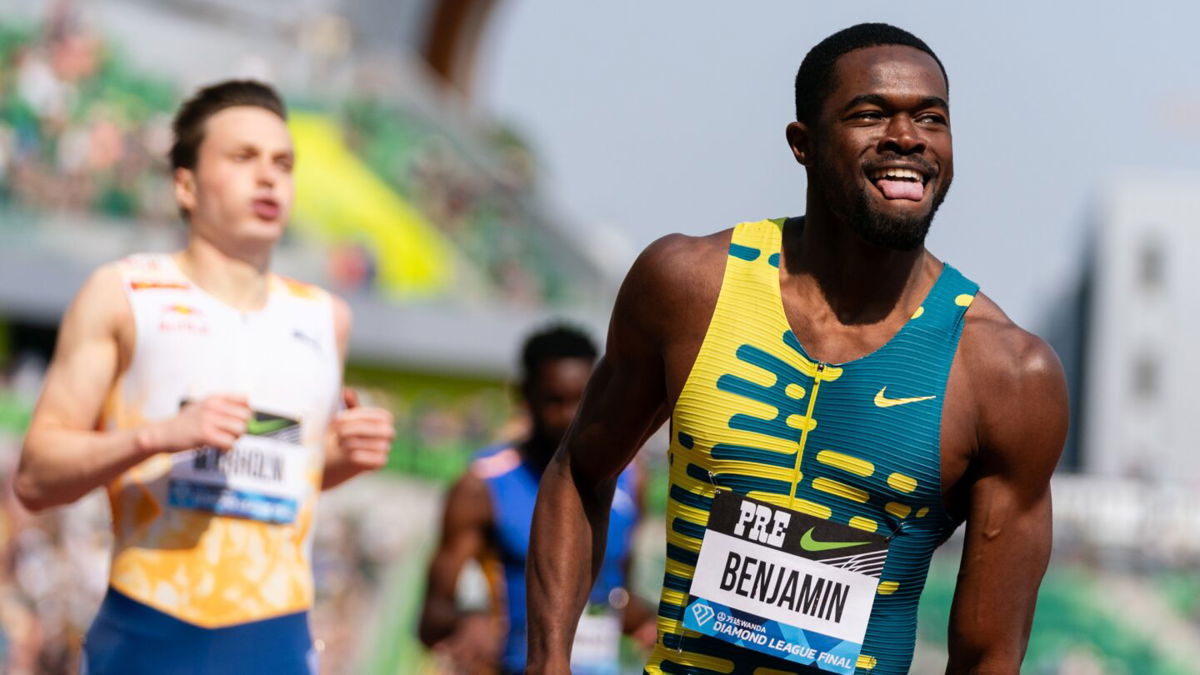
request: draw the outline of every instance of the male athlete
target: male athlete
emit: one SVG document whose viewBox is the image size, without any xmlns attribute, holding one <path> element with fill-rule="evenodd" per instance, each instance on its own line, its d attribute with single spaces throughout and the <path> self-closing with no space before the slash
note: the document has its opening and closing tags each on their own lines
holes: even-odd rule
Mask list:
<svg viewBox="0 0 1200 675">
<path fill-rule="evenodd" d="M 534 519 L 529 581 L 530 673 L 566 673 L 572 627 L 605 546 L 605 525 L 615 479 L 647 433 L 669 416 L 671 428 L 667 558 L 655 649 L 645 669 L 651 673 L 905 673 L 913 655 L 917 605 L 933 550 L 965 519 L 965 544 L 949 628 L 949 672 L 1015 673 L 1019 670 L 1051 541 L 1050 477 L 1063 444 L 1067 423 L 1065 384 L 1059 363 L 1045 342 L 1019 328 L 969 280 L 924 249 L 925 234 L 953 179 L 948 82 L 941 63 L 926 44 L 900 28 L 865 23 L 832 35 L 808 52 L 796 76 L 796 121 L 787 126 L 788 145 L 808 176 L 805 216 L 750 222 L 707 237 L 668 236 L 651 245 L 633 266 L 616 301 L 606 355 L 596 369 L 572 431 L 546 472 Z"/>
<path fill-rule="evenodd" d="M 589 337 L 569 327 L 553 327 L 529 337 L 522 349 L 521 393 L 529 413 L 532 428 L 524 440 L 483 450 L 448 494 L 440 543 L 430 565 L 426 598 L 420 625 L 420 636 L 425 643 L 455 660 L 464 671 L 518 673 L 525 669 L 526 637 L 525 569 L 532 514 L 541 475 L 571 423 L 598 353 Z M 598 568 L 598 577 L 587 598 L 587 607 L 575 633 L 571 666 L 577 675 L 618 673 L 619 639 L 624 631 L 649 648 L 655 641 L 654 612 L 627 591 L 631 540 L 640 516 L 640 481 L 632 466 L 618 476 L 606 532 L 610 543 Z M 492 611 L 483 615 L 460 612 L 456 605 L 456 586 L 465 561 L 474 558 L 482 561 L 492 584 Z M 496 638 L 497 629 L 503 635 L 502 644 Z"/>
<path fill-rule="evenodd" d="M 200 90 L 176 115 L 171 155 L 176 199 L 189 230 L 186 249 L 173 255 L 136 255 L 98 269 L 84 285 L 62 320 L 58 344 L 23 447 L 15 488 L 22 503 L 33 511 L 69 503 L 102 485 L 107 489 L 113 516 L 114 544 L 109 590 L 86 638 L 83 669 L 86 673 L 313 673 L 316 667 L 306 616 L 313 599 L 310 547 L 318 492 L 385 463 L 393 432 L 391 416 L 379 408 L 357 407 L 354 392 L 338 393 L 351 320 L 347 305 L 320 289 L 270 274 L 270 256 L 286 225 L 293 200 L 293 149 L 282 102 L 271 88 L 252 81 L 229 81 Z"/>
</svg>

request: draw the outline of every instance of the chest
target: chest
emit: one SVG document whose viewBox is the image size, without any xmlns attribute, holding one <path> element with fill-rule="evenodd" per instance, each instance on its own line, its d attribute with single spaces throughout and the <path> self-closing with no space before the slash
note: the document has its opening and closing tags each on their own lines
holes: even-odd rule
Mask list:
<svg viewBox="0 0 1200 675">
<path fill-rule="evenodd" d="M 170 291 L 152 297 L 145 295 L 133 299 L 134 326 L 128 366 L 122 382 L 126 399 L 134 402 L 151 419 L 174 415 L 182 401 L 196 400 L 218 392 L 249 395 L 252 408 L 305 421 L 318 421 L 327 416 L 335 404 L 339 377 L 339 358 L 333 336 L 331 313 L 325 307 L 288 304 L 284 299 L 275 300 L 260 312 L 242 313 L 195 293 Z"/>
<path fill-rule="evenodd" d="M 773 345 L 742 336 L 722 347 L 706 345 L 703 327 L 694 333 L 685 332 L 669 347 L 666 374 L 677 431 L 684 431 L 690 444 L 709 453 L 716 464 L 694 471 L 696 481 L 710 482 L 706 472 L 730 461 L 735 476 L 749 463 L 758 465 L 754 484 L 740 487 L 778 493 L 812 490 L 844 501 L 877 502 L 899 514 L 940 507 L 964 475 L 975 450 L 973 400 L 967 375 L 957 359 L 955 347 L 932 353 L 908 349 L 900 340 L 844 368 L 832 367 L 823 374 L 812 372 L 812 361 L 797 356 L 798 339 L 791 333 Z"/>
</svg>

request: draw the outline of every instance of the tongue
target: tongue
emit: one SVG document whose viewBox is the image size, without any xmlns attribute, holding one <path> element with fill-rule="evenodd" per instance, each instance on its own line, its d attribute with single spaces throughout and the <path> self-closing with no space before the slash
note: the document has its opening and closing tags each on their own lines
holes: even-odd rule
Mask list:
<svg viewBox="0 0 1200 675">
<path fill-rule="evenodd" d="M 885 197 L 889 199 L 903 199 L 915 201 L 920 201 L 923 196 L 923 184 L 919 181 L 884 179 L 880 179 L 876 184 Z"/>
</svg>

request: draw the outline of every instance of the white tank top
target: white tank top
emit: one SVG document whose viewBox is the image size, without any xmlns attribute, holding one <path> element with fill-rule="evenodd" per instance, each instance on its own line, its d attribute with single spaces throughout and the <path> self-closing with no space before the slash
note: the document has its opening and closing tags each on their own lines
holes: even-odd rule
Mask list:
<svg viewBox="0 0 1200 675">
<path fill-rule="evenodd" d="M 108 486 L 115 539 L 110 585 L 124 594 L 178 618 L 206 627 L 226 626 L 308 609 L 313 597 L 310 559 L 311 533 L 322 476 L 326 430 L 338 404 L 341 375 L 329 294 L 318 288 L 272 275 L 268 303 L 260 311 L 242 312 L 220 302 L 189 281 L 169 255 L 135 255 L 118 263 L 136 324 L 135 348 L 129 367 L 116 381 L 102 419 L 105 429 L 134 428 L 175 416 L 183 404 L 217 393 L 246 395 L 255 414 L 248 431 L 228 453 L 206 448 L 154 456 L 121 475 Z"/>
</svg>

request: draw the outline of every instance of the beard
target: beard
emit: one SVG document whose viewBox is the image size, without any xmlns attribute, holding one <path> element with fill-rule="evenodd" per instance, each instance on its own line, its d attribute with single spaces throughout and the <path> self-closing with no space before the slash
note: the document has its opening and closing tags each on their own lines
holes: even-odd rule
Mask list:
<svg viewBox="0 0 1200 675">
<path fill-rule="evenodd" d="M 855 232 L 866 242 L 880 247 L 901 251 L 911 251 L 923 245 L 935 214 L 946 196 L 948 185 L 943 185 L 933 196 L 931 207 L 925 215 L 899 216 L 884 213 L 873 207 L 869 197 L 864 190 L 859 190 L 852 196 L 849 221 Z"/>
<path fill-rule="evenodd" d="M 883 248 L 900 251 L 911 251 L 923 245 L 935 214 L 947 195 L 951 182 L 940 183 L 927 213 L 922 215 L 899 215 L 884 213 L 874 206 L 871 196 L 866 193 L 869 188 L 859 189 L 834 181 L 823 180 L 818 189 L 826 203 L 836 216 L 849 223 L 856 234 L 867 243 Z"/>
</svg>

